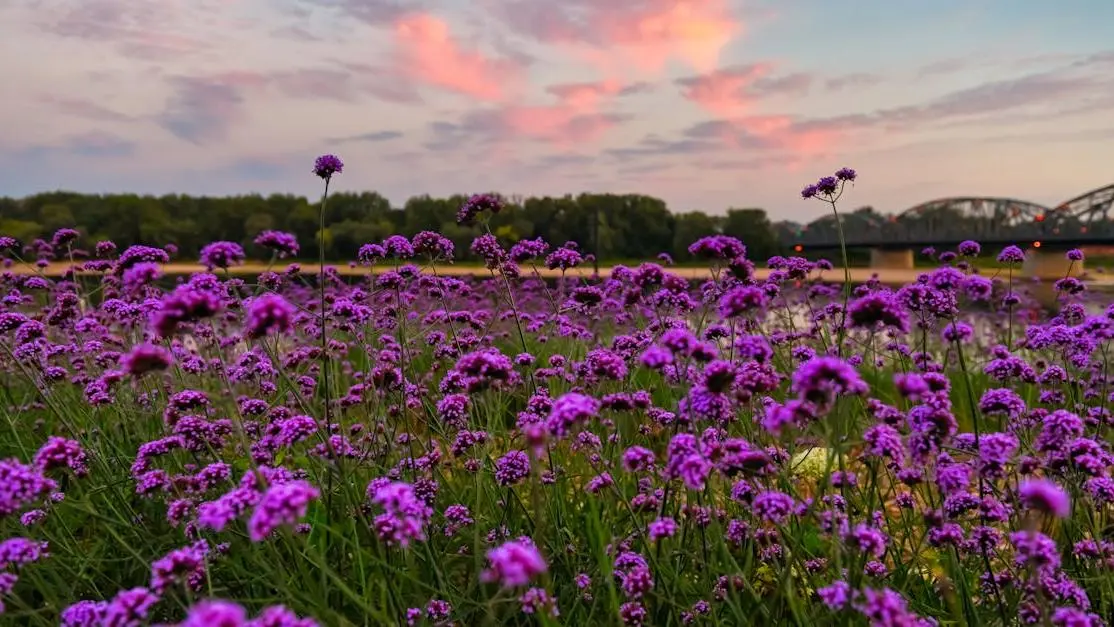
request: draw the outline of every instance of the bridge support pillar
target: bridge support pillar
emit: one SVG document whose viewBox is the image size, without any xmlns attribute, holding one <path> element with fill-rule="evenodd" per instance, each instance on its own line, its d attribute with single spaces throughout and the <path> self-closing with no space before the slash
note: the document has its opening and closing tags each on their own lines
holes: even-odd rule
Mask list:
<svg viewBox="0 0 1114 627">
<path fill-rule="evenodd" d="M 914 268 L 914 258 L 912 249 L 889 249 L 873 248 L 870 252 L 870 264 L 872 268 L 881 269 L 895 269 L 910 270 Z"/>
</svg>

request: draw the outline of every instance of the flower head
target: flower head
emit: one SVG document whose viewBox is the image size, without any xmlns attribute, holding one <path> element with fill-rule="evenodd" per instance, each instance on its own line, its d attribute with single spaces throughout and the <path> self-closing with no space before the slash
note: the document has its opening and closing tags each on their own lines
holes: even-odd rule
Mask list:
<svg viewBox="0 0 1114 627">
<path fill-rule="evenodd" d="M 327 154 L 318 157 L 315 161 L 313 171 L 315 175 L 327 181 L 334 175 L 342 172 L 344 165 L 340 158 L 332 154 Z"/>
<path fill-rule="evenodd" d="M 527 538 L 516 541 L 510 541 L 487 552 L 487 557 L 489 561 L 489 568 L 482 573 L 481 578 L 488 582 L 498 582 L 504 587 L 514 587 L 526 585 L 537 576 L 547 571 L 548 566 L 533 542 Z"/>
<path fill-rule="evenodd" d="M 1070 515 L 1071 509 L 1070 497 L 1058 484 L 1042 479 L 1030 479 L 1021 483 L 1019 490 L 1019 496 L 1022 503 L 1028 508 L 1046 513 L 1050 513 L 1060 518 L 1066 518 Z"/>
<path fill-rule="evenodd" d="M 458 210 L 457 215 L 457 222 L 461 224 L 471 224 L 475 218 L 485 211 L 495 214 L 500 212 L 503 206 L 503 200 L 496 195 L 492 194 L 476 194 L 467 199 Z"/>
<path fill-rule="evenodd" d="M 1001 263 L 1022 263 L 1025 257 L 1024 252 L 1018 247 L 1014 245 L 1008 245 L 1000 253 L 996 259 Z"/>
</svg>

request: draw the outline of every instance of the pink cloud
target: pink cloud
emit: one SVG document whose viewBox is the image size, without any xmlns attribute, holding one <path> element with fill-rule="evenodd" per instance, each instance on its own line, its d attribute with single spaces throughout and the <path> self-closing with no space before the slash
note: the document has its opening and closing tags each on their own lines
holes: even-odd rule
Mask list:
<svg viewBox="0 0 1114 627">
<path fill-rule="evenodd" d="M 552 85 L 546 88 L 547 92 L 557 97 L 562 104 L 572 108 L 585 109 L 594 109 L 601 100 L 615 96 L 624 90 L 624 86 L 615 79 L 591 83 L 569 83 Z"/>
<path fill-rule="evenodd" d="M 733 18 L 724 0 L 653 0 L 626 7 L 619 3 L 600 2 L 596 5 L 600 10 L 599 25 L 606 37 L 619 45 L 618 54 L 644 71 L 659 72 L 669 60 L 678 59 L 699 71 L 708 71 L 716 66 L 721 51 L 741 30 L 741 23 Z"/>
<path fill-rule="evenodd" d="M 781 77 L 771 77 L 776 65 L 768 61 L 754 64 L 726 68 L 676 81 L 682 96 L 719 119 L 717 135 L 728 145 L 740 149 L 758 142 L 769 148 L 794 152 L 806 157 L 825 154 L 842 135 L 835 127 L 805 128 L 793 116 L 780 114 L 760 114 L 755 112 L 764 98 L 785 93 L 797 93 L 808 88 L 811 81 L 809 75 L 798 74 Z"/>
<path fill-rule="evenodd" d="M 553 84 L 544 91 L 551 96 L 551 102 L 540 104 L 520 104 L 517 98 L 506 97 L 496 106 L 466 113 L 459 124 L 443 123 L 435 126 L 435 130 L 441 137 L 431 144 L 433 151 L 469 147 L 480 143 L 501 148 L 497 154 L 508 156 L 513 146 L 521 144 L 522 140 L 539 140 L 564 150 L 599 140 L 611 129 L 628 120 L 629 116 L 609 110 L 609 105 L 616 99 L 643 91 L 645 86 L 639 83 L 624 85 L 617 81 Z"/>
<path fill-rule="evenodd" d="M 766 62 L 717 70 L 706 74 L 678 80 L 682 96 L 717 116 L 726 117 L 738 115 L 746 111 L 755 102 L 755 96 L 748 91 L 758 81 L 773 71 L 773 64 Z"/>
<path fill-rule="evenodd" d="M 627 119 L 627 116 L 606 112 L 607 105 L 625 94 L 636 93 L 641 88 L 638 84 L 624 85 L 615 79 L 595 82 L 554 84 L 546 88 L 546 92 L 555 97 L 557 102 L 551 104 L 531 106 L 509 105 L 500 110 L 500 118 L 508 134 L 543 140 L 565 148 L 598 140 L 608 131 Z"/>
<path fill-rule="evenodd" d="M 512 135 L 524 136 L 544 140 L 559 146 L 568 147 L 578 144 L 596 141 L 623 119 L 619 116 L 608 115 L 592 111 L 580 111 L 575 107 L 560 104 L 536 106 L 512 106 L 501 110 L 501 117 L 506 129 Z"/>
<path fill-rule="evenodd" d="M 507 95 L 507 85 L 520 81 L 523 68 L 519 63 L 508 59 L 489 57 L 477 51 L 465 48 L 452 36 L 449 26 L 444 20 L 426 13 L 413 13 L 400 18 L 394 22 L 395 41 L 398 47 L 398 69 L 404 74 L 427 84 L 485 101 L 499 101 Z"/>
<path fill-rule="evenodd" d="M 658 75 L 670 61 L 680 61 L 703 73 L 715 67 L 724 48 L 743 31 L 743 23 L 732 12 L 726 0 L 568 0 L 558 5 L 539 3 L 532 0 L 505 0 L 503 15 L 510 25 L 521 33 L 547 43 L 565 44 L 574 47 L 607 76 L 616 76 L 631 68 Z"/>
</svg>

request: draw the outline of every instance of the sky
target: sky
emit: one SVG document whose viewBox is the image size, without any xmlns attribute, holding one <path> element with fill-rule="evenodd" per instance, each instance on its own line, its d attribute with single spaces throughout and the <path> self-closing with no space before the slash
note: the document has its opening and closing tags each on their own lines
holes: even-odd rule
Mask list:
<svg viewBox="0 0 1114 627">
<path fill-rule="evenodd" d="M 643 193 L 664 199 L 672 210 L 721 213 L 730 207 L 763 207 L 776 219 L 804 220 L 822 214 L 824 206 L 799 199 L 801 186 L 846 165 L 861 175 L 843 202 L 891 213 L 945 196 L 1008 196 L 1051 206 L 1114 180 L 1114 0 L 840 0 L 172 0 L 0 0 L 0 195 L 19 196 L 60 189 L 94 193 L 319 194 L 321 185 L 309 171 L 316 155 L 336 152 L 347 164 L 332 189 L 381 192 L 399 207 L 410 196 L 492 191 L 530 196 L 588 192 Z"/>
</svg>

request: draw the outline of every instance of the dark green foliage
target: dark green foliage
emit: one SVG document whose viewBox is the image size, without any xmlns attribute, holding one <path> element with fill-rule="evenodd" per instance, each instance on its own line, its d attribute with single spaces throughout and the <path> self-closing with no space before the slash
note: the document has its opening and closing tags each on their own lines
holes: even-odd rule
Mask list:
<svg viewBox="0 0 1114 627">
<path fill-rule="evenodd" d="M 91 195 L 52 191 L 20 199 L 0 198 L 0 233 L 27 242 L 37 237 L 48 238 L 57 228 L 74 227 L 83 233 L 85 246 L 106 238 L 122 247 L 139 243 L 158 246 L 174 242 L 180 249 L 179 259 L 190 261 L 204 244 L 218 239 L 238 242 L 252 255 L 263 259 L 267 253 L 251 244 L 258 232 L 269 229 L 288 231 L 296 235 L 306 258 L 315 256 L 319 228 L 317 203 L 292 195 L 209 197 L 170 195 L 158 197 L 127 194 Z M 688 259 L 687 248 L 695 239 L 719 231 L 739 238 L 749 246 L 751 258 L 762 260 L 782 252 L 774 227 L 762 209 L 729 209 L 725 217 L 696 212 L 674 215 L 661 199 L 639 194 L 582 194 L 559 197 L 509 198 L 507 208 L 491 219 L 491 231 L 506 243 L 540 236 L 555 246 L 574 240 L 585 253 L 597 252 L 601 261 L 649 260 L 662 251 L 670 251 L 679 262 Z M 326 217 L 326 255 L 331 259 L 353 259 L 362 244 L 377 242 L 392 234 L 411 236 L 422 230 L 438 231 L 454 241 L 459 259 L 469 259 L 468 246 L 480 230 L 455 224 L 456 211 L 467 197 L 433 198 L 427 195 L 411 197 L 402 208 L 392 208 L 388 200 L 375 192 L 331 194 Z"/>
</svg>

